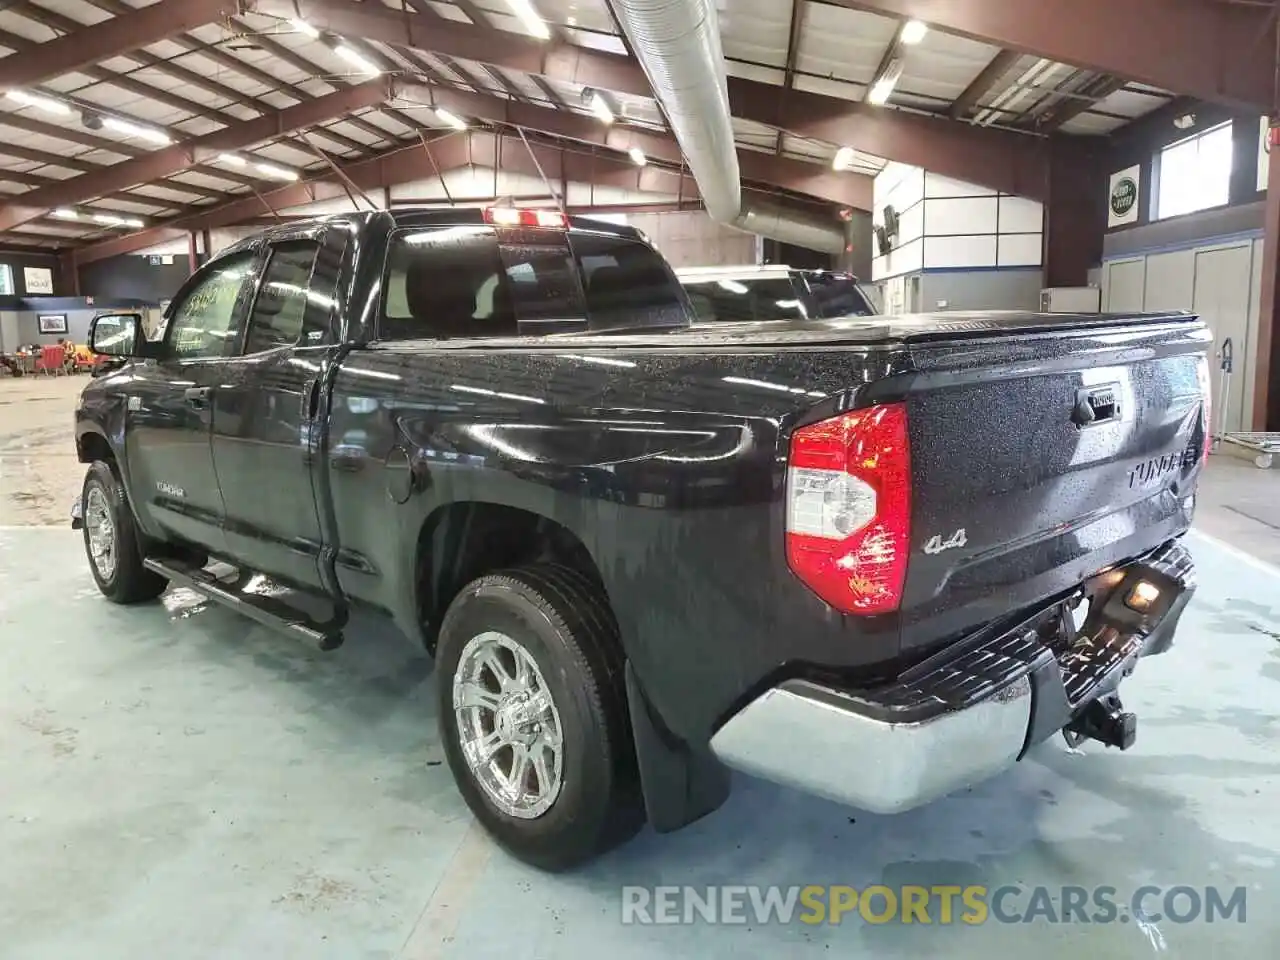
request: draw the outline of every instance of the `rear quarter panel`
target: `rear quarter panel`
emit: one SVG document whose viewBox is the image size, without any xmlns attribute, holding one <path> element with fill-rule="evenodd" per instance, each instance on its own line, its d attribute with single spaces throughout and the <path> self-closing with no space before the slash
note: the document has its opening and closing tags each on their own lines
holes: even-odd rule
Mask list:
<svg viewBox="0 0 1280 960">
<path fill-rule="evenodd" d="M 647 694 L 673 731 L 689 738 L 708 737 L 714 721 L 766 677 L 792 660 L 854 665 L 884 660 L 897 652 L 894 624 L 853 623 L 832 612 L 790 574 L 785 561 L 782 523 L 785 436 L 795 415 L 869 377 L 869 352 L 724 352 L 641 350 L 574 351 L 428 348 L 419 345 L 389 344 L 351 352 L 335 375 L 329 436 L 330 475 L 340 547 L 339 579 L 347 593 L 391 610 L 406 631 L 416 631 L 414 561 L 419 535 L 436 509 L 475 500 L 518 507 L 559 522 L 581 541 L 595 561 L 621 628 L 626 652 Z M 417 492 L 405 497 L 411 475 Z"/>
</svg>

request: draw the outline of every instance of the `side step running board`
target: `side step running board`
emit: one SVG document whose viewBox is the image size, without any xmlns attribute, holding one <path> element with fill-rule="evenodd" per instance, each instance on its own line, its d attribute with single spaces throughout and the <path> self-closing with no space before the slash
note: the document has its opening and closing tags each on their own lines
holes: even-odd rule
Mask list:
<svg viewBox="0 0 1280 960">
<path fill-rule="evenodd" d="M 245 592 L 221 580 L 202 568 L 195 568 L 177 561 L 148 558 L 143 561 L 147 568 L 179 585 L 189 587 L 209 599 L 229 607 L 259 623 L 315 644 L 323 651 L 333 650 L 342 645 L 344 638 L 342 631 L 346 617 L 340 613 L 328 622 L 315 621 L 302 612 L 275 597 Z"/>
</svg>

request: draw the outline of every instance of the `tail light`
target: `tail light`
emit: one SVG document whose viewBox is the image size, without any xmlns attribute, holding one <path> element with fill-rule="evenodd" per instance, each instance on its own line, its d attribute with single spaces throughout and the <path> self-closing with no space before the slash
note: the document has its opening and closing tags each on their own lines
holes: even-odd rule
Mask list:
<svg viewBox="0 0 1280 960">
<path fill-rule="evenodd" d="M 786 548 L 788 564 L 793 573 L 828 604 L 847 614 L 872 615 L 892 612 L 900 607 L 907 566 L 910 534 L 911 476 L 905 404 L 897 403 L 853 411 L 797 429 L 791 440 L 787 473 Z"/>
<path fill-rule="evenodd" d="M 566 215 L 558 211 L 538 209 L 523 209 L 504 207 L 489 207 L 484 210 L 485 222 L 498 226 L 511 226 L 538 227 L 558 229 L 569 229 L 569 223 Z"/>
<path fill-rule="evenodd" d="M 1204 440 L 1203 454 L 1206 460 L 1211 451 L 1213 438 L 1212 431 L 1212 389 L 1207 358 L 1201 358 L 1197 367 L 1197 374 L 1199 386 L 1202 397 L 1202 409 Z"/>
</svg>

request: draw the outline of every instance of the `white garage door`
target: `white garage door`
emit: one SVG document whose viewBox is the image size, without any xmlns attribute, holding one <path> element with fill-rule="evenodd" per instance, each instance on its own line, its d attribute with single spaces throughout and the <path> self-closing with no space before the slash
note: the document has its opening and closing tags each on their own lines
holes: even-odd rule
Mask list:
<svg viewBox="0 0 1280 960">
<path fill-rule="evenodd" d="M 1194 309 L 1213 331 L 1215 343 L 1212 375 L 1216 403 L 1225 404 L 1227 416 L 1224 424 L 1221 405 L 1215 411 L 1215 429 L 1240 430 L 1245 386 L 1247 378 L 1249 320 L 1252 256 L 1252 243 L 1196 252 Z M 1227 337 L 1233 342 L 1234 366 L 1228 396 L 1222 398 L 1219 364 L 1222 346 Z"/>
<path fill-rule="evenodd" d="M 1112 261 L 1107 264 L 1105 311 L 1116 313 L 1135 313 L 1144 311 L 1145 259 L 1138 259 L 1129 261 Z"/>
</svg>

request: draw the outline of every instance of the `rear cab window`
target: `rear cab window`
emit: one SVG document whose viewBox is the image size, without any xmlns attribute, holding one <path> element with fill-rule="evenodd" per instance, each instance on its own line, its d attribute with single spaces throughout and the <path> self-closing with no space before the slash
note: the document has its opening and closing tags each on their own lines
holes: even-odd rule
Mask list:
<svg viewBox="0 0 1280 960">
<path fill-rule="evenodd" d="M 393 233 L 388 250 L 380 340 L 511 337 L 567 332 L 683 327 L 689 318 L 679 285 L 663 259 L 643 241 L 586 230 L 564 231 L 544 228 L 459 225 L 399 229 Z"/>
</svg>

